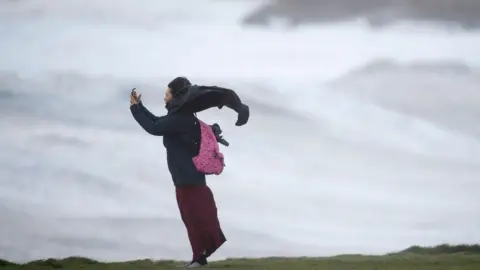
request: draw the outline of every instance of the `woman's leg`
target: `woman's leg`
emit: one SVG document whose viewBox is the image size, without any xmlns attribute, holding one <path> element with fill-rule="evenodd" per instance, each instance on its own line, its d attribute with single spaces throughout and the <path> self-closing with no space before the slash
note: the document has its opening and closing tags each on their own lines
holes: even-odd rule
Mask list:
<svg viewBox="0 0 480 270">
<path fill-rule="evenodd" d="M 193 261 L 203 261 L 212 254 L 226 241 L 226 239 L 221 229 L 218 217 L 217 210 L 213 194 L 208 186 L 191 186 L 189 187 L 185 187 L 177 188 L 177 199 L 182 219 L 187 229 L 193 254 Z"/>
<path fill-rule="evenodd" d="M 192 208 L 191 189 L 188 187 L 181 187 L 176 189 L 177 202 L 180 212 L 182 220 L 186 228 L 193 255 L 192 257 L 192 261 L 196 261 L 201 257 L 203 250 L 203 245 L 201 235 L 195 225 L 195 208 Z"/>
</svg>

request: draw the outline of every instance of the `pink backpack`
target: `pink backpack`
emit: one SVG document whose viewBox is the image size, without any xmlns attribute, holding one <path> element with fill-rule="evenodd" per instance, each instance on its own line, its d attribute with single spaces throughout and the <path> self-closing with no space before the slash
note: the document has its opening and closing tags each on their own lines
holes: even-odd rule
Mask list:
<svg viewBox="0 0 480 270">
<path fill-rule="evenodd" d="M 215 135 L 213 131 L 211 126 L 207 124 L 200 120 L 198 120 L 201 128 L 201 137 L 199 154 L 193 158 L 193 162 L 195 166 L 198 171 L 208 175 L 214 174 L 217 175 L 221 174 L 225 166 L 224 159 L 224 155 L 220 152 L 218 143 Z"/>
</svg>

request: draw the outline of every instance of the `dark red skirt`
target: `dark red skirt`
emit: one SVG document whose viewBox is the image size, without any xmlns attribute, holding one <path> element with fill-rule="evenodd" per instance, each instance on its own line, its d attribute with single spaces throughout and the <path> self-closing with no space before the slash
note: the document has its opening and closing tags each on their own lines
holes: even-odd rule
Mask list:
<svg viewBox="0 0 480 270">
<path fill-rule="evenodd" d="M 207 258 L 216 251 L 226 240 L 226 239 L 221 229 L 217 214 L 217 209 L 213 194 L 211 190 L 208 186 L 188 186 L 184 187 L 176 187 L 176 196 L 178 205 L 182 219 L 186 227 L 193 254 L 193 260 L 199 260 L 204 252 Z"/>
</svg>

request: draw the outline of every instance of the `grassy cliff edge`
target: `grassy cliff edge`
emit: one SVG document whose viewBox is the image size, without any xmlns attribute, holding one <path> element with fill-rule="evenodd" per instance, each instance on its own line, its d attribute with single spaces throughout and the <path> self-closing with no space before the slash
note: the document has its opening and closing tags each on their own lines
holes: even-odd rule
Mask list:
<svg viewBox="0 0 480 270">
<path fill-rule="evenodd" d="M 413 270 L 418 269 L 427 270 L 431 269 L 440 270 L 447 269 L 480 270 L 480 245 L 446 245 L 427 247 L 413 246 L 402 251 L 379 256 L 353 255 L 341 255 L 330 257 L 309 258 L 305 257 L 299 258 L 291 258 L 277 257 L 256 259 L 238 258 L 209 263 L 208 268 L 219 269 L 273 269 L 277 270 L 288 269 L 301 269 L 356 270 L 373 270 L 377 269 L 400 270 Z M 5 270 L 24 269 L 34 270 L 39 269 L 67 269 L 71 270 L 82 269 L 91 269 L 106 270 L 117 269 L 121 270 L 140 269 L 172 269 L 182 265 L 183 262 L 142 260 L 122 262 L 102 262 L 80 257 L 70 257 L 62 259 L 50 259 L 33 261 L 23 264 L 17 264 L 4 260 L 0 260 L 0 268 Z"/>
</svg>

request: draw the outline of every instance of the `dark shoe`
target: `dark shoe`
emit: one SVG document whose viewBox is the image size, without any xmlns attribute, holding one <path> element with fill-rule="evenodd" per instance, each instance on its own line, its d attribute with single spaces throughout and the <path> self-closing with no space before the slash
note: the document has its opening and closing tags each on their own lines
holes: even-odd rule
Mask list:
<svg viewBox="0 0 480 270">
<path fill-rule="evenodd" d="M 207 265 L 208 263 L 206 255 L 202 255 L 200 259 L 199 258 L 198 263 L 202 265 L 203 266 Z"/>
</svg>

